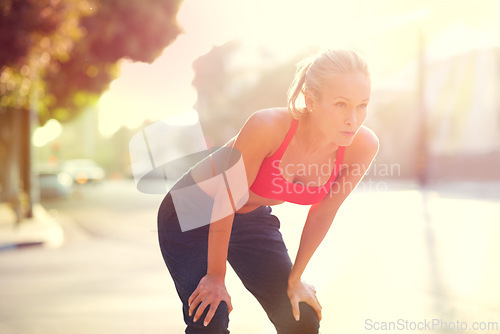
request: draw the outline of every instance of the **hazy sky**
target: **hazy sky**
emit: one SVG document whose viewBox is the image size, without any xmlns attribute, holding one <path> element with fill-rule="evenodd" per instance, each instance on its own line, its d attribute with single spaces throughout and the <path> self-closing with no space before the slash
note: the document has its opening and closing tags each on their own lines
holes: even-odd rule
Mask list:
<svg viewBox="0 0 500 334">
<path fill-rule="evenodd" d="M 163 53 L 153 64 L 122 62 L 122 75 L 113 82 L 99 102 L 100 130 L 103 134 L 111 134 L 121 126 L 137 127 L 146 119 L 153 121 L 191 109 L 196 100 L 196 94 L 191 85 L 193 75 L 191 62 L 214 47 L 236 38 L 240 40 L 245 51 L 238 53 L 238 63 L 242 66 L 255 66 L 261 59 L 254 55 L 264 48 L 269 56 L 276 61 L 289 59 L 299 52 L 342 46 L 354 47 L 363 52 L 369 61 L 375 87 L 388 84 L 391 75 L 411 65 L 418 51 L 418 35 L 423 34 L 427 45 L 427 57 L 442 57 L 475 47 L 498 45 L 500 26 L 496 21 L 495 13 L 500 13 L 500 3 L 494 0 L 440 1 L 427 0 L 409 1 L 390 0 L 376 1 L 363 0 L 351 1 L 335 1 L 313 0 L 305 1 L 275 0 L 231 1 L 225 0 L 184 0 L 177 18 L 184 31 Z"/>
</svg>

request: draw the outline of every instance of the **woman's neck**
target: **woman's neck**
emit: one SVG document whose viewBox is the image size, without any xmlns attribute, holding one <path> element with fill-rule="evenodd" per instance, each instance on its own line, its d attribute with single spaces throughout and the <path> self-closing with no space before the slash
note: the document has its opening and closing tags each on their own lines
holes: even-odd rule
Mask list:
<svg viewBox="0 0 500 334">
<path fill-rule="evenodd" d="M 296 132 L 294 137 L 297 141 L 298 147 L 306 154 L 312 154 L 320 152 L 324 152 L 326 150 L 337 150 L 339 145 L 333 143 L 331 139 L 325 134 L 320 131 L 315 123 L 313 118 L 306 114 L 300 118 Z"/>
</svg>

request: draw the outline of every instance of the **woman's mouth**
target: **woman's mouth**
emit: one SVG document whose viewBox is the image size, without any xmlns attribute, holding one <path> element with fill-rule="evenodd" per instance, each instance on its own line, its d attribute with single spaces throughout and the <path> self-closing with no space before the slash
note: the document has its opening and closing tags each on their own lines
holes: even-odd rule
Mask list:
<svg viewBox="0 0 500 334">
<path fill-rule="evenodd" d="M 354 136 L 356 132 L 352 131 L 343 131 L 345 132 L 341 132 L 344 136 L 349 137 L 350 137 Z"/>
</svg>

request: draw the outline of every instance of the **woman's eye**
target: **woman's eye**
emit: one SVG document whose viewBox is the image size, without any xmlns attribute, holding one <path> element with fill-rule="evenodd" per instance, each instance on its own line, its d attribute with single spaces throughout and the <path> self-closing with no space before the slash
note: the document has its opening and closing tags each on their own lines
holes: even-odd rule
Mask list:
<svg viewBox="0 0 500 334">
<path fill-rule="evenodd" d="M 367 108 L 367 104 L 362 104 L 358 107 L 362 109 L 366 109 Z"/>
<path fill-rule="evenodd" d="M 347 105 L 343 102 L 340 102 L 336 103 L 336 106 L 340 108 L 345 108 L 346 106 Z"/>
</svg>

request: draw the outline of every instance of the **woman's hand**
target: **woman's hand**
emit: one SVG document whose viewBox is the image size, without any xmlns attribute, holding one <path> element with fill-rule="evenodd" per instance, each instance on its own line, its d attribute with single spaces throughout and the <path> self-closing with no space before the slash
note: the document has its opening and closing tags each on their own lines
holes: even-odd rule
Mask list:
<svg viewBox="0 0 500 334">
<path fill-rule="evenodd" d="M 200 281 L 197 287 L 188 300 L 189 310 L 189 316 L 191 316 L 194 310 L 200 304 L 193 319 L 194 323 L 200 318 L 207 306 L 210 307 L 204 322 L 204 326 L 208 325 L 213 317 L 221 301 L 225 301 L 228 307 L 229 313 L 231 312 L 233 308 L 231 303 L 231 299 L 225 287 L 224 280 L 213 275 L 207 274 Z"/>
<path fill-rule="evenodd" d="M 321 310 L 322 308 L 317 298 L 315 288 L 311 285 L 307 284 L 300 280 L 296 282 L 290 282 L 289 280 L 287 291 L 288 296 L 290 300 L 292 306 L 292 310 L 295 320 L 299 322 L 300 316 L 299 302 L 304 302 L 311 306 L 316 312 L 319 320 L 321 320 Z"/>
</svg>

